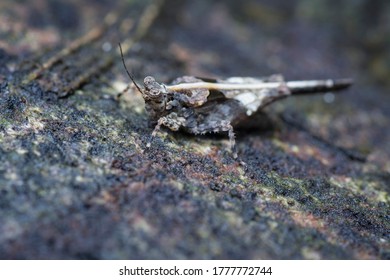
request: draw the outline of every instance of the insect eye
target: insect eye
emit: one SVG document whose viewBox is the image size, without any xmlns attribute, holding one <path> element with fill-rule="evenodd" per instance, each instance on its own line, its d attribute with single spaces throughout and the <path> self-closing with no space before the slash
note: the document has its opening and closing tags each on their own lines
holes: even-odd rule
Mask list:
<svg viewBox="0 0 390 280">
<path fill-rule="evenodd" d="M 155 88 L 152 88 L 148 91 L 150 95 L 158 97 L 156 96 L 158 96 L 162 93 L 161 92 L 159 89 Z"/>
<path fill-rule="evenodd" d="M 149 76 L 148 76 L 144 78 L 144 85 L 147 86 L 151 84 L 155 83 L 155 79 L 153 77 Z"/>
<path fill-rule="evenodd" d="M 153 98 L 158 97 L 161 95 L 162 91 L 161 85 L 157 83 L 153 77 L 149 76 L 147 76 L 144 80 L 144 85 L 148 96 Z"/>
</svg>

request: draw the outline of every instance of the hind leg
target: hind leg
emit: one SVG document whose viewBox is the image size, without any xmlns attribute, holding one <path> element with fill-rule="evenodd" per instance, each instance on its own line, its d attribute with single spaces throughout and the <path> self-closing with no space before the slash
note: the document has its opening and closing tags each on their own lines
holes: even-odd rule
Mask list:
<svg viewBox="0 0 390 280">
<path fill-rule="evenodd" d="M 228 132 L 230 147 L 234 158 L 236 159 L 237 155 L 235 143 L 235 136 L 232 125 L 231 125 L 229 121 L 213 121 L 215 122 L 211 122 L 207 125 L 202 124 L 195 127 L 190 130 L 191 133 L 198 134 L 204 134 L 212 132 Z"/>
</svg>

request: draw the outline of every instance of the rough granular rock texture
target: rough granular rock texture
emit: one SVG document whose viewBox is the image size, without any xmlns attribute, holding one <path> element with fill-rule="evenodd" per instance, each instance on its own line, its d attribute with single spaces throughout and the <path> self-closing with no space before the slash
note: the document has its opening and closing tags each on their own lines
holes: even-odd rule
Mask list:
<svg viewBox="0 0 390 280">
<path fill-rule="evenodd" d="M 167 1 L 163 3 L 148 1 L 41 1 L 39 9 L 27 1 L 6 1 L 0 3 L 0 258 L 5 259 L 388 259 L 390 255 L 389 235 L 390 229 L 389 193 L 390 189 L 390 101 L 388 82 L 389 26 L 384 24 L 390 6 L 388 1 L 346 1 L 336 7 L 328 1 L 241 1 L 239 6 L 237 1 Z M 139 82 L 148 74 L 163 82 L 184 75 L 220 77 L 237 76 L 264 76 L 281 72 L 289 79 L 354 77 L 356 82 L 350 90 L 339 95 L 309 96 L 285 100 L 254 116 L 253 123 L 236 130 L 238 153 L 245 167 L 231 157 L 227 135 L 196 136 L 163 131 L 154 139 L 151 148 L 145 148 L 151 133 L 141 96 L 133 89 L 118 97 L 128 82 L 116 48 L 118 40 L 124 43 L 126 62 Z M 376 20 L 367 19 L 367 6 Z M 359 36 L 369 30 L 369 36 Z"/>
</svg>

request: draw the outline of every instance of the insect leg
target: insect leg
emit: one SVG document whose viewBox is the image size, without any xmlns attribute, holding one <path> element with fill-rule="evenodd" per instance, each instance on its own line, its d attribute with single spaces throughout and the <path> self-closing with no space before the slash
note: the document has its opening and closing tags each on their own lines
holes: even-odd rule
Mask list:
<svg viewBox="0 0 390 280">
<path fill-rule="evenodd" d="M 180 127 L 184 125 L 186 120 L 182 117 L 179 117 L 176 113 L 172 112 L 172 113 L 159 119 L 151 135 L 151 137 L 147 145 L 148 149 L 151 145 L 151 140 L 156 136 L 157 132 L 161 129 L 161 125 L 163 125 L 167 127 L 172 131 L 176 131 L 180 129 Z"/>
<path fill-rule="evenodd" d="M 150 148 L 151 144 L 151 143 L 153 139 L 156 135 L 159 130 L 161 129 L 161 125 L 166 121 L 164 116 L 158 120 L 157 124 L 154 129 L 146 146 L 148 147 L 146 148 Z"/>
<path fill-rule="evenodd" d="M 234 158 L 236 159 L 238 157 L 237 152 L 236 146 L 235 143 L 235 136 L 232 125 L 229 122 L 228 125 L 225 127 L 228 129 L 228 133 L 230 144 L 231 150 Z"/>
<path fill-rule="evenodd" d="M 215 122 L 208 126 L 205 126 L 201 125 L 191 131 L 192 132 L 196 134 L 204 134 L 210 132 L 228 132 L 230 146 L 233 156 L 236 160 L 237 154 L 235 142 L 235 136 L 234 132 L 233 127 L 229 121 L 224 120 L 222 121 Z"/>
</svg>

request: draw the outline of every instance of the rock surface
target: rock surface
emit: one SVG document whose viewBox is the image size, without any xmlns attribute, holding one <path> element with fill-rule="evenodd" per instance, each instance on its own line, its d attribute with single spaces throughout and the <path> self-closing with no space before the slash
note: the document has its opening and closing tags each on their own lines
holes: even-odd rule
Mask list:
<svg viewBox="0 0 390 280">
<path fill-rule="evenodd" d="M 19 1 L 4 0 L 0 5 L 0 258 L 5 259 L 388 259 L 390 255 L 389 235 L 390 229 L 389 193 L 390 189 L 390 143 L 389 48 L 388 1 L 344 1 L 333 6 L 332 1 L 239 1 L 168 1 L 164 2 L 136 1 Z M 200 137 L 163 131 L 154 140 L 151 149 L 145 149 L 151 132 L 143 106 L 143 100 L 133 88 L 118 99 L 118 95 L 129 83 L 117 51 L 118 40 L 124 45 L 126 62 L 138 81 L 150 74 L 163 83 L 183 75 L 217 77 L 240 76 L 265 76 L 280 72 L 288 79 L 306 79 L 352 77 L 357 81 L 350 90 L 339 95 L 328 94 L 287 99 L 271 106 L 255 118 L 253 126 L 236 131 L 239 158 L 246 163 L 245 168 L 232 158 L 227 136 L 208 135 Z"/>
</svg>

